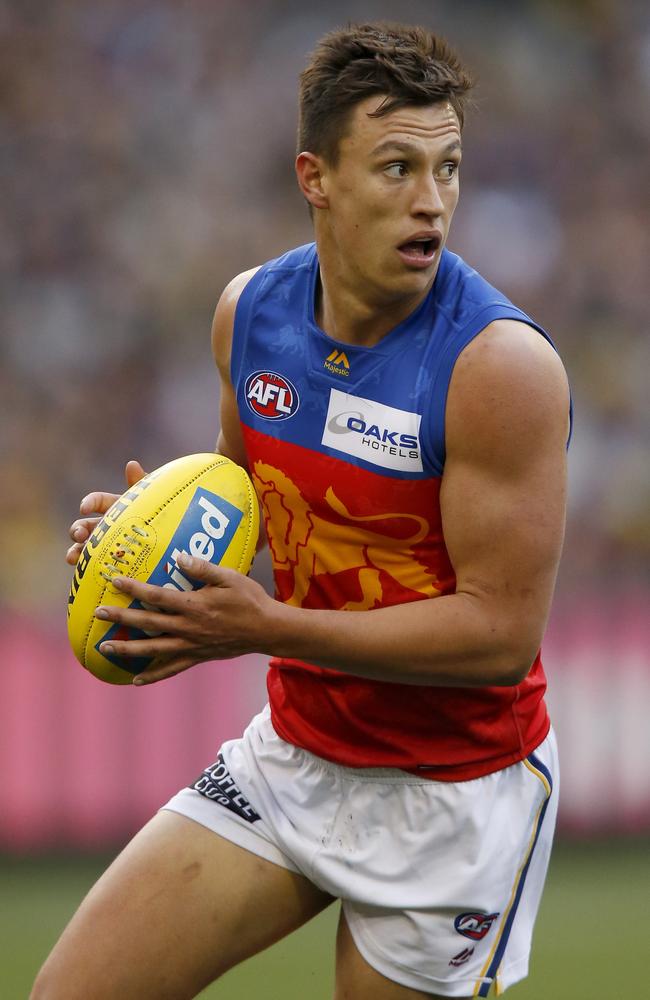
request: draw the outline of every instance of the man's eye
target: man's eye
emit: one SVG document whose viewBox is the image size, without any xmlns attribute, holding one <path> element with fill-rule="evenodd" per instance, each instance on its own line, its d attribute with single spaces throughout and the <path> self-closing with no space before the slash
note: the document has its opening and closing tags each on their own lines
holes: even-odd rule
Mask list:
<svg viewBox="0 0 650 1000">
<path fill-rule="evenodd" d="M 444 180 L 451 180 L 458 170 L 459 164 L 453 161 L 449 161 L 443 165 L 440 172 Z"/>
<path fill-rule="evenodd" d="M 407 165 L 403 161 L 390 164 L 384 168 L 387 175 L 391 177 L 400 178 L 405 177 L 408 171 Z"/>
</svg>

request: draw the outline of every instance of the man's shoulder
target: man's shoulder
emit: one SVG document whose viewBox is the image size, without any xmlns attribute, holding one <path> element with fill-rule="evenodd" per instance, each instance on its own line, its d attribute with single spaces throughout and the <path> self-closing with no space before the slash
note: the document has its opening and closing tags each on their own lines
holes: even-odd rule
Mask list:
<svg viewBox="0 0 650 1000">
<path fill-rule="evenodd" d="M 249 283 L 256 276 L 262 276 L 269 272 L 290 271 L 309 267 L 313 264 L 315 256 L 315 243 L 309 243 L 291 249 L 276 257 L 271 258 L 264 262 L 240 273 L 233 277 L 224 290 L 223 294 L 232 295 L 238 295 Z"/>
<path fill-rule="evenodd" d="M 505 345 L 511 337 L 515 355 L 527 343 L 533 344 L 532 351 L 541 351 L 544 355 L 549 347 L 553 351 L 557 350 L 548 332 L 526 312 L 457 255 L 446 250 L 441 269 L 440 279 L 435 288 L 436 305 L 446 329 L 445 336 L 449 374 L 458 355 L 465 351 L 475 338 L 488 328 L 497 324 L 500 332 L 497 337 L 493 329 L 489 336 L 490 342 L 495 341 L 497 354 L 510 351 Z M 545 341 L 544 347 L 539 341 Z"/>
<path fill-rule="evenodd" d="M 457 326 L 462 326 L 471 321 L 474 316 L 489 308 L 499 308 L 509 313 L 516 312 L 523 318 L 528 318 L 504 293 L 493 285 L 482 275 L 461 257 L 446 249 L 441 264 L 441 280 L 437 283 L 436 296 L 439 305 L 445 309 Z"/>
<path fill-rule="evenodd" d="M 449 390 L 448 428 L 456 413 L 456 424 L 460 438 L 478 440 L 481 434 L 493 434 L 494 438 L 509 440 L 513 428 L 542 427 L 545 433 L 554 424 L 560 427 L 565 445 L 570 431 L 570 397 L 566 371 L 553 345 L 532 326 L 515 320 L 505 319 L 493 321 L 472 340 L 461 354 L 455 367 Z"/>
<path fill-rule="evenodd" d="M 310 243 L 289 250 L 281 255 L 236 275 L 228 284 L 221 295 L 220 304 L 234 311 L 245 289 L 251 294 L 260 287 L 267 276 L 273 276 L 277 278 L 288 277 L 299 272 L 311 270 L 315 259 L 315 243 Z"/>
<path fill-rule="evenodd" d="M 229 369 L 233 338 L 236 323 L 244 323 L 260 294 L 268 294 L 273 300 L 282 301 L 288 298 L 278 287 L 282 282 L 287 282 L 287 290 L 293 288 L 293 294 L 300 293 L 301 281 L 306 281 L 316 262 L 315 243 L 310 243 L 292 249 L 255 267 L 239 273 L 227 285 L 219 298 L 213 319 L 212 330 L 213 353 L 223 371 Z"/>
<path fill-rule="evenodd" d="M 315 260 L 316 254 L 316 247 L 314 241 L 288 250 L 279 256 L 271 259 L 263 265 L 264 270 L 277 271 L 290 271 L 303 268 L 308 268 L 312 266 Z"/>
</svg>

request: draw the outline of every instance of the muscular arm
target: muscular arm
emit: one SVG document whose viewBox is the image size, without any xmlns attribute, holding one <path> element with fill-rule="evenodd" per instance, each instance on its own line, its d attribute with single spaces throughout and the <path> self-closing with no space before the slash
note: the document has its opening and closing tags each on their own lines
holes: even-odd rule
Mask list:
<svg viewBox="0 0 650 1000">
<path fill-rule="evenodd" d="M 456 364 L 449 392 L 446 417 L 446 460 L 440 497 L 444 536 L 457 579 L 455 594 L 373 611 L 348 613 L 284 608 L 278 611 L 269 651 L 275 654 L 300 658 L 362 676 L 418 684 L 452 686 L 518 683 L 528 672 L 538 650 L 547 619 L 563 536 L 565 505 L 565 448 L 568 430 L 568 389 L 562 364 L 549 344 L 531 328 L 511 321 L 494 322 L 467 347 Z"/>
</svg>

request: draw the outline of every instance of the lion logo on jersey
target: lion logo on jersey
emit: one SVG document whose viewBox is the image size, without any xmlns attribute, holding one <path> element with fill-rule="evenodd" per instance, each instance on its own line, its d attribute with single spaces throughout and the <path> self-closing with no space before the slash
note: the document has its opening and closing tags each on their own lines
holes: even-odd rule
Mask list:
<svg viewBox="0 0 650 1000">
<path fill-rule="evenodd" d="M 382 605 L 386 590 L 411 591 L 430 598 L 438 594 L 435 574 L 415 557 L 412 547 L 427 537 L 429 526 L 427 520 L 414 514 L 386 513 L 358 516 L 350 513 L 331 487 L 325 492 L 325 502 L 332 519 L 313 511 L 294 482 L 282 471 L 264 462 L 255 461 L 251 475 L 265 511 L 265 522 L 274 569 L 283 601 L 294 606 L 335 607 L 341 610 L 368 610 Z M 395 519 L 409 525 L 407 536 L 397 539 L 374 530 L 370 525 Z"/>
</svg>

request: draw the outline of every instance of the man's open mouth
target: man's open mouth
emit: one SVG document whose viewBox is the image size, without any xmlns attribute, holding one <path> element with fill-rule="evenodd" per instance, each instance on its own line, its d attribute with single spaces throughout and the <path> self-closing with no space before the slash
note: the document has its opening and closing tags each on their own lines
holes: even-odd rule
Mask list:
<svg viewBox="0 0 650 1000">
<path fill-rule="evenodd" d="M 401 245 L 400 249 L 408 253 L 415 253 L 424 256 L 429 256 L 434 251 L 435 247 L 433 239 L 428 239 L 426 240 L 414 240 Z"/>
<path fill-rule="evenodd" d="M 439 234 L 433 234 L 429 236 L 416 237 L 399 245 L 398 250 L 402 258 L 409 263 L 413 263 L 420 266 L 427 266 L 433 259 L 435 254 L 441 243 L 441 238 Z"/>
</svg>

